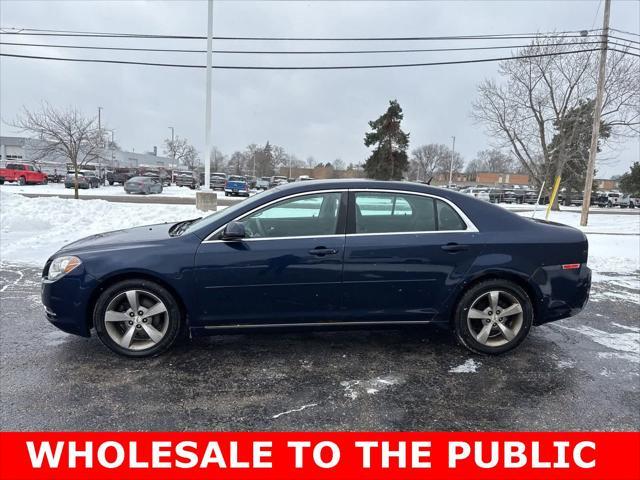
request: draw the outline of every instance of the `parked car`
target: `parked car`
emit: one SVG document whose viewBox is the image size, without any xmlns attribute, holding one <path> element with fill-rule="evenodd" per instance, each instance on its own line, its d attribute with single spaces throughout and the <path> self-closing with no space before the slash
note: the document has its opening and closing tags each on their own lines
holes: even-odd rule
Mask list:
<svg viewBox="0 0 640 480">
<path fill-rule="evenodd" d="M 279 185 L 287 184 L 288 182 L 288 177 L 284 176 L 273 176 L 271 177 L 270 178 L 270 182 L 269 187 L 271 188 L 275 187 Z"/>
<path fill-rule="evenodd" d="M 217 189 L 222 190 L 224 190 L 227 178 L 227 175 L 224 173 L 212 173 L 210 176 L 210 187 L 215 190 Z"/>
<path fill-rule="evenodd" d="M 493 188 L 488 191 L 491 203 L 505 203 L 509 204 L 518 203 L 516 195 L 514 190 L 510 189 L 502 188 Z M 524 200 L 524 192 L 521 196 L 522 200 Z"/>
<path fill-rule="evenodd" d="M 200 184 L 199 180 L 194 172 L 189 170 L 174 171 L 174 181 L 176 185 L 181 187 L 185 186 L 190 188 L 195 189 L 199 188 Z"/>
<path fill-rule="evenodd" d="M 238 195 L 245 196 L 249 197 L 249 187 L 246 179 L 242 176 L 230 175 L 227 180 L 224 188 L 225 196 Z"/>
<path fill-rule="evenodd" d="M 257 179 L 256 184 L 256 188 L 260 190 L 266 190 L 270 188 L 270 184 L 271 178 L 269 177 L 261 177 Z"/>
<path fill-rule="evenodd" d="M 567 206 L 581 206 L 584 200 L 584 196 L 583 192 L 564 192 L 561 199 L 559 201 L 562 205 Z"/>
<path fill-rule="evenodd" d="M 162 183 L 159 177 L 143 176 L 137 176 L 126 181 L 124 185 L 124 189 L 127 194 L 137 193 L 144 194 L 162 193 L 163 189 Z"/>
<path fill-rule="evenodd" d="M 300 175 L 294 180 L 297 181 L 307 181 L 314 180 L 313 177 L 311 177 L 307 175 Z"/>
<path fill-rule="evenodd" d="M 117 183 L 124 185 L 126 181 L 135 176 L 139 175 L 138 170 L 133 168 L 116 168 L 112 171 L 107 172 L 107 181 L 109 185 L 113 185 Z"/>
<path fill-rule="evenodd" d="M 640 198 L 636 198 L 631 195 L 627 194 L 621 196 L 619 202 L 620 207 L 623 208 L 633 208 L 640 207 Z"/>
<path fill-rule="evenodd" d="M 85 189 L 98 188 L 100 185 L 100 181 L 98 177 L 92 172 L 79 172 L 77 176 L 77 184 L 79 189 Z M 68 172 L 65 178 L 64 184 L 65 188 L 75 188 L 76 180 L 76 176 L 74 172 Z"/>
<path fill-rule="evenodd" d="M 474 197 L 486 201 L 491 201 L 490 193 L 487 189 L 481 188 L 469 187 L 464 189 L 460 190 L 460 192 Z"/>
<path fill-rule="evenodd" d="M 254 189 L 256 188 L 257 178 L 251 175 L 245 175 L 245 178 L 249 187 L 249 189 Z"/>
<path fill-rule="evenodd" d="M 65 246 L 48 259 L 42 272 L 42 299 L 48 321 L 67 332 L 89 337 L 93 328 L 99 339 L 114 352 L 131 357 L 155 356 L 170 347 L 183 329 L 190 336 L 297 328 L 322 329 L 350 327 L 368 328 L 438 323 L 451 328 L 460 344 L 477 353 L 500 354 L 515 348 L 526 338 L 532 326 L 576 315 L 587 303 L 592 275 L 587 265 L 588 242 L 583 232 L 567 226 L 521 216 L 468 195 L 415 183 L 358 180 L 297 182 L 255 196 L 201 219 L 133 228 L 91 236 Z"/>
<path fill-rule="evenodd" d="M 620 193 L 614 192 L 598 192 L 596 199 L 596 204 L 601 207 L 614 207 L 619 205 L 620 199 Z"/>
<path fill-rule="evenodd" d="M 6 182 L 17 182 L 19 185 L 48 184 L 48 176 L 32 165 L 27 163 L 7 163 L 5 168 L 0 168 L 0 186 Z"/>
</svg>

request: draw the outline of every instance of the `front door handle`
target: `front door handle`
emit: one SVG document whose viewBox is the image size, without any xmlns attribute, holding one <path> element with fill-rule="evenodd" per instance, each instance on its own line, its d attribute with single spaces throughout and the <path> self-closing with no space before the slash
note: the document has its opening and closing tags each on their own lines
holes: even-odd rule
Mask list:
<svg viewBox="0 0 640 480">
<path fill-rule="evenodd" d="M 309 250 L 309 254 L 318 256 L 333 255 L 338 253 L 337 249 L 321 247 L 316 247 L 316 248 Z"/>
<path fill-rule="evenodd" d="M 469 249 L 469 245 L 460 244 L 454 243 L 448 243 L 448 244 L 441 246 L 442 250 L 453 253 L 467 250 Z"/>
</svg>

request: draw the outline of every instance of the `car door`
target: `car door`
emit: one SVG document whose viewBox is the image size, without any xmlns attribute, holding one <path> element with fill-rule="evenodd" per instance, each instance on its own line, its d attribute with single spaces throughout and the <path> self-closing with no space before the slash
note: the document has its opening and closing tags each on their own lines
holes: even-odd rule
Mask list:
<svg viewBox="0 0 640 480">
<path fill-rule="evenodd" d="M 478 231 L 460 210 L 447 200 L 428 195 L 397 191 L 351 191 L 349 202 L 349 217 L 346 236 L 343 281 L 343 316 L 352 321 L 428 321 L 438 313 L 452 290 L 461 280 L 483 247 Z"/>
<path fill-rule="evenodd" d="M 195 259 L 195 270 L 198 310 L 193 326 L 307 323 L 334 319 L 340 310 L 342 271 L 342 264 L 344 252 L 347 193 L 340 190 L 293 195 L 270 203 L 238 218 L 244 224 L 247 236 L 239 241 L 223 241 L 220 232 L 215 233 L 199 247 Z"/>
</svg>

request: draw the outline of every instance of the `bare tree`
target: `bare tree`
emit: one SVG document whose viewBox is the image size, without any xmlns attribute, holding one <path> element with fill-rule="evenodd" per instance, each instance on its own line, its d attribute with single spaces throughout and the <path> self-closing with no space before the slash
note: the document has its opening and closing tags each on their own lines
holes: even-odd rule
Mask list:
<svg viewBox="0 0 640 480">
<path fill-rule="evenodd" d="M 226 162 L 226 155 L 220 151 L 217 147 L 213 146 L 211 154 L 211 172 L 220 172 L 223 168 Z"/>
<path fill-rule="evenodd" d="M 419 147 L 413 150 L 409 168 L 409 178 L 413 177 L 417 180 L 422 180 L 427 181 L 437 173 L 449 172 L 453 157 L 453 168 L 454 172 L 460 172 L 464 166 L 464 162 L 459 152 L 453 152 L 447 145 L 441 144 L 428 144 Z"/>
<path fill-rule="evenodd" d="M 576 45 L 575 39 L 540 36 L 534 40 L 530 46 L 518 51 L 518 55 L 557 54 L 552 56 L 524 58 L 500 62 L 499 73 L 504 81 L 484 80 L 478 87 L 479 98 L 473 104 L 472 116 L 478 121 L 484 124 L 489 135 L 496 139 L 498 148 L 509 148 L 535 183 L 539 185 L 544 181 L 550 186 L 554 177 L 562 174 L 567 155 L 551 155 L 548 147 L 554 135 L 555 126 L 564 124 L 565 116 L 582 102 L 594 98 L 597 72 L 596 52 L 588 51 L 569 53 L 578 50 L 593 50 L 593 45 L 586 42 Z M 622 52 L 611 51 L 607 59 L 606 91 L 601 121 L 611 127 L 610 139 L 638 133 L 640 124 L 640 82 L 638 82 L 639 64 L 638 58 L 624 53 L 624 46 Z"/>
<path fill-rule="evenodd" d="M 497 149 L 487 149 L 479 151 L 476 155 L 476 158 L 467 164 L 466 172 L 474 174 L 480 172 L 505 173 L 515 173 L 518 169 L 517 163 L 511 154 Z"/>
<path fill-rule="evenodd" d="M 170 138 L 165 139 L 164 144 L 165 144 L 164 153 L 172 158 L 175 163 L 174 167 L 176 168 L 181 164 L 192 170 L 199 164 L 199 156 L 197 151 L 194 146 L 189 143 L 187 139 L 176 136 L 173 140 Z"/>
<path fill-rule="evenodd" d="M 90 162 L 101 158 L 102 151 L 99 130 L 95 127 L 96 119 L 84 117 L 77 109 L 71 107 L 66 110 L 57 110 L 48 103 L 43 103 L 38 111 L 32 111 L 24 107 L 22 112 L 11 125 L 22 131 L 37 136 L 40 141 L 32 145 L 34 160 L 59 157 L 65 158 L 73 166 L 75 178 L 74 198 L 79 199 L 78 186 L 78 175 L 80 168 Z"/>
</svg>

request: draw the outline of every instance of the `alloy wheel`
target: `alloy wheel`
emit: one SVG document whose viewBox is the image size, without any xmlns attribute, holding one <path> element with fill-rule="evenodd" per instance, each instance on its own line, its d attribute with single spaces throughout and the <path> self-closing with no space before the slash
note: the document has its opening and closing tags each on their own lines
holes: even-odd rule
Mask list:
<svg viewBox="0 0 640 480">
<path fill-rule="evenodd" d="M 493 290 L 479 295 L 474 301 L 468 311 L 467 318 L 467 326 L 472 335 L 480 344 L 492 347 L 498 347 L 510 343 L 519 333 L 523 325 L 523 307 L 514 295 L 502 290 Z"/>
<path fill-rule="evenodd" d="M 128 290 L 118 294 L 109 302 L 104 315 L 105 330 L 111 339 L 122 348 L 138 351 L 153 347 L 165 337 L 169 326 L 169 315 L 166 305 L 155 295 L 145 290 Z"/>
</svg>

